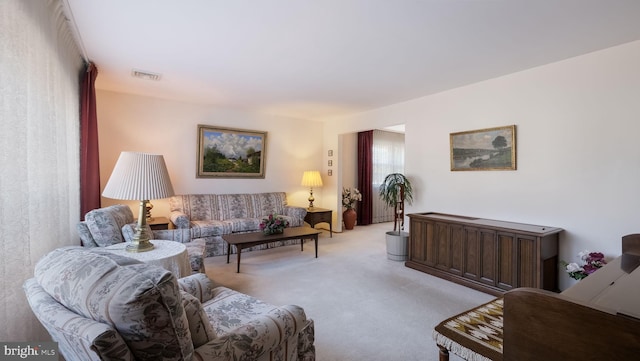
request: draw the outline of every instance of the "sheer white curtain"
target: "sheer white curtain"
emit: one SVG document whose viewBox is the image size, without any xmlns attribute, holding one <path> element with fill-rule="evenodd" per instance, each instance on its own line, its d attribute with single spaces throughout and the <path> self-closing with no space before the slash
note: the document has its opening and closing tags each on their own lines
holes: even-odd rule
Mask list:
<svg viewBox="0 0 640 361">
<path fill-rule="evenodd" d="M 79 244 L 75 226 L 79 219 L 79 84 L 83 62 L 58 0 L 1 0 L 0 5 L 0 152 L 3 156 L 0 176 L 0 229 L 2 261 L 0 267 L 0 341 L 48 340 L 49 336 L 32 314 L 21 286 L 33 274 L 34 265 L 45 253 L 62 246 Z"/>
<path fill-rule="evenodd" d="M 394 217 L 393 208 L 387 208 L 378 195 L 380 185 L 388 174 L 393 173 L 404 173 L 404 134 L 379 130 L 374 130 L 373 139 L 373 152 L 372 157 L 373 169 L 372 184 L 373 199 L 372 222 L 377 223 L 393 221 Z"/>
</svg>

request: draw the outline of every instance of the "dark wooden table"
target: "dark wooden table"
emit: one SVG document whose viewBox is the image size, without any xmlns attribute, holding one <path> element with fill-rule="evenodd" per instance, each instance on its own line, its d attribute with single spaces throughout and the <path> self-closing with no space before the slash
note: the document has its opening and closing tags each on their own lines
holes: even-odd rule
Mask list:
<svg viewBox="0 0 640 361">
<path fill-rule="evenodd" d="M 237 255 L 237 273 L 239 273 L 240 267 L 241 253 L 242 249 L 248 248 L 267 243 L 295 239 L 301 239 L 301 251 L 303 251 L 303 239 L 313 239 L 315 242 L 315 257 L 318 258 L 318 236 L 321 232 L 317 229 L 306 227 L 301 227 L 285 228 L 283 234 L 264 235 L 263 232 L 239 233 L 224 235 L 221 237 L 228 243 L 227 252 L 227 263 L 230 263 L 231 244 L 236 247 Z"/>
<path fill-rule="evenodd" d="M 304 221 L 310 224 L 311 227 L 315 227 L 316 223 L 328 223 L 330 230 L 330 236 L 332 239 L 332 210 L 322 208 L 314 207 L 312 208 L 307 208 L 307 212 L 305 216 Z"/>
</svg>

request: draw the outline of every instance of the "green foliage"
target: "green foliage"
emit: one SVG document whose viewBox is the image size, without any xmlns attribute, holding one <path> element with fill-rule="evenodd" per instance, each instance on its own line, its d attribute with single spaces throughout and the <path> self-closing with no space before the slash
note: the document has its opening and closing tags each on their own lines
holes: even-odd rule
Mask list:
<svg viewBox="0 0 640 361">
<path fill-rule="evenodd" d="M 218 172 L 241 173 L 260 173 L 260 162 L 259 157 L 252 158 L 250 163 L 249 159 L 232 159 L 226 158 L 215 146 L 206 148 L 203 159 L 203 172 Z"/>
<path fill-rule="evenodd" d="M 379 189 L 379 195 L 386 205 L 388 207 L 395 207 L 396 204 L 401 201 L 401 189 L 404 189 L 404 200 L 411 204 L 413 200 L 413 191 L 412 186 L 408 178 L 400 173 L 391 173 L 386 176 Z"/>
</svg>

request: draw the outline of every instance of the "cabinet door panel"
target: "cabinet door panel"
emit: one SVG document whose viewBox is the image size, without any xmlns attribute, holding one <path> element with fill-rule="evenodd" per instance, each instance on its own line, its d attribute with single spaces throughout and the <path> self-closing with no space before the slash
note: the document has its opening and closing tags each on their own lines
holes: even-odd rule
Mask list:
<svg viewBox="0 0 640 361">
<path fill-rule="evenodd" d="M 497 249 L 496 232 L 491 230 L 484 230 L 482 229 L 479 231 L 480 235 L 480 249 L 481 257 L 480 276 L 480 281 L 490 285 L 495 285 L 496 281 L 497 259 Z"/>
<path fill-rule="evenodd" d="M 519 235 L 517 236 L 518 248 L 518 254 L 517 252 L 519 269 L 518 276 L 518 287 L 525 287 L 540 288 L 541 286 L 538 281 L 538 276 L 540 272 L 538 269 L 538 260 L 536 246 L 537 243 L 535 238 Z"/>
<path fill-rule="evenodd" d="M 425 263 L 426 257 L 426 242 L 422 240 L 426 240 L 427 227 L 425 222 L 417 221 L 412 220 L 410 224 L 410 230 L 411 228 L 410 237 L 409 260 L 414 261 L 420 263 Z"/>
<path fill-rule="evenodd" d="M 466 236 L 465 238 L 464 253 L 464 277 L 475 280 L 479 279 L 481 261 L 480 256 L 480 238 L 478 229 L 475 228 L 465 227 L 464 231 Z"/>
<path fill-rule="evenodd" d="M 455 224 L 451 224 L 450 227 L 450 266 L 449 271 L 454 274 L 462 275 L 463 266 L 464 258 L 464 236 L 465 238 L 464 227 L 461 225 Z"/>
<path fill-rule="evenodd" d="M 516 272 L 517 268 L 516 263 L 516 251 L 517 247 L 515 234 L 509 233 L 498 232 L 498 268 L 499 266 L 498 273 L 497 286 L 505 290 L 509 290 L 514 288 L 516 283 Z"/>
<path fill-rule="evenodd" d="M 450 242 L 449 225 L 444 223 L 435 223 L 435 230 L 436 248 L 437 252 L 436 257 L 436 267 L 445 270 L 449 270 L 450 266 Z"/>
<path fill-rule="evenodd" d="M 435 266 L 436 262 L 436 258 L 435 223 L 433 222 L 425 222 L 426 232 L 425 252 L 424 263 L 430 266 Z"/>
</svg>

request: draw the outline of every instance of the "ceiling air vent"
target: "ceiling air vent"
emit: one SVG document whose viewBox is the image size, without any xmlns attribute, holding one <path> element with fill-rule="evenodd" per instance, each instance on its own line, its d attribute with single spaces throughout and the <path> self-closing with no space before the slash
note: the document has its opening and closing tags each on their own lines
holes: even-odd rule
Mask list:
<svg viewBox="0 0 640 361">
<path fill-rule="evenodd" d="M 143 79 L 150 80 L 159 81 L 161 77 L 161 74 L 157 73 L 153 73 L 151 72 L 133 69 L 132 72 L 132 76 L 135 77 Z"/>
</svg>

